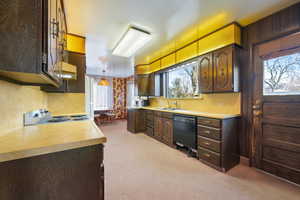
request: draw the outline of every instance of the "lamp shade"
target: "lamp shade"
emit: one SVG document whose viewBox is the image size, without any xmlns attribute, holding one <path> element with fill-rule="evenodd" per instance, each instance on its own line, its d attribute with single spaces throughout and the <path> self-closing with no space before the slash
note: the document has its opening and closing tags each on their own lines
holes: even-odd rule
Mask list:
<svg viewBox="0 0 300 200">
<path fill-rule="evenodd" d="M 109 81 L 104 78 L 101 78 L 101 79 L 98 83 L 99 86 L 109 86 L 110 85 Z"/>
</svg>

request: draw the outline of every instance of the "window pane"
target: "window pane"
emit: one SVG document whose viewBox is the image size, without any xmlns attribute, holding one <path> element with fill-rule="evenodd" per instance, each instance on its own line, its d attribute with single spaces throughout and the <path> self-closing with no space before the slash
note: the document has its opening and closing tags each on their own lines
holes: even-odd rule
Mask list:
<svg viewBox="0 0 300 200">
<path fill-rule="evenodd" d="M 168 95 L 166 95 L 170 98 L 184 98 L 193 97 L 197 95 L 198 95 L 199 88 L 198 83 L 198 65 L 196 61 L 189 63 L 178 67 L 168 72 L 168 86 L 167 91 Z"/>
<path fill-rule="evenodd" d="M 264 64 L 264 74 L 263 95 L 300 95 L 300 53 L 295 53 L 288 55 L 274 58 L 270 59 L 264 61 L 263 66 Z"/>
</svg>

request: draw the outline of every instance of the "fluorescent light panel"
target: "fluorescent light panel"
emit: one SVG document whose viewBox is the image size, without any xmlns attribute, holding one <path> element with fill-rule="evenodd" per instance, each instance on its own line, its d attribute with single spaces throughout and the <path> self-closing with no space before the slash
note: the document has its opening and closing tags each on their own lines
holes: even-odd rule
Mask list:
<svg viewBox="0 0 300 200">
<path fill-rule="evenodd" d="M 114 49 L 112 54 L 115 55 L 125 57 L 130 57 L 132 56 L 147 43 L 151 40 L 151 34 L 145 31 L 141 30 L 138 29 L 134 27 L 130 27 L 128 30 Z"/>
</svg>

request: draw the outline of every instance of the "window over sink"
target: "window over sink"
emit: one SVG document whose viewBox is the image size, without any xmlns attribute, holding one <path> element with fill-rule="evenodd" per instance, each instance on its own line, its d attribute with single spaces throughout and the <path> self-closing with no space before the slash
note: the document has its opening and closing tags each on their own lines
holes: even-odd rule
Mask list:
<svg viewBox="0 0 300 200">
<path fill-rule="evenodd" d="M 195 97 L 199 95 L 199 89 L 198 72 L 199 68 L 197 60 L 194 60 L 181 64 L 176 67 L 171 69 L 166 72 L 166 78 L 167 76 L 166 84 L 167 98 L 191 98 Z"/>
</svg>

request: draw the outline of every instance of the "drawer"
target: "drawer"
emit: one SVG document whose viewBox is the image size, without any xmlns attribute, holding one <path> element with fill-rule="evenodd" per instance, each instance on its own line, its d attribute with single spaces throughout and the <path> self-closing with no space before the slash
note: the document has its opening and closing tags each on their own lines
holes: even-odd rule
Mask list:
<svg viewBox="0 0 300 200">
<path fill-rule="evenodd" d="M 173 119 L 173 113 L 164 112 L 163 114 L 162 112 L 162 117 L 170 119 Z"/>
<path fill-rule="evenodd" d="M 208 118 L 200 117 L 198 117 L 197 122 L 198 120 L 198 124 L 211 127 L 220 128 L 221 128 L 221 120 Z"/>
<path fill-rule="evenodd" d="M 198 155 L 200 160 L 203 160 L 208 162 L 216 166 L 220 166 L 221 161 L 220 156 L 220 154 L 212 152 L 208 150 L 204 149 L 200 147 L 198 147 Z"/>
<path fill-rule="evenodd" d="M 210 139 L 204 137 L 198 136 L 198 146 L 211 150 L 215 152 L 220 153 L 221 149 L 221 142 Z"/>
<path fill-rule="evenodd" d="M 146 126 L 153 127 L 154 123 L 154 121 L 152 120 L 147 120 L 146 122 Z"/>
<path fill-rule="evenodd" d="M 220 130 L 213 128 L 204 127 L 200 125 L 198 125 L 198 129 L 197 131 L 199 136 L 203 136 L 209 138 L 217 140 L 221 140 L 222 136 L 221 138 L 221 130 Z"/>
</svg>

